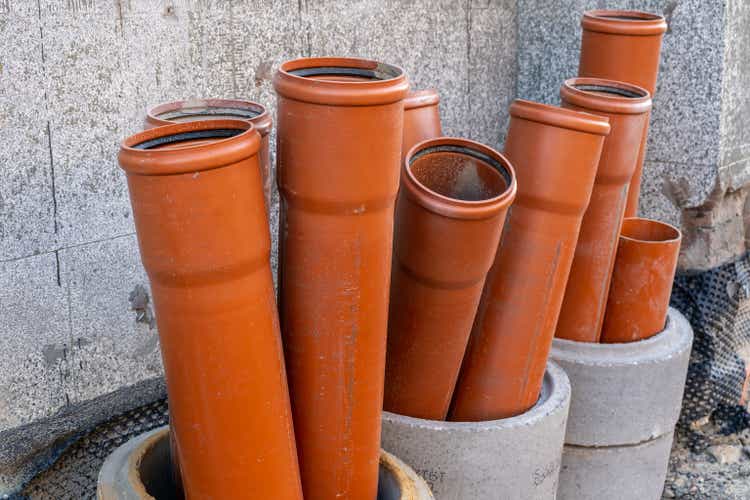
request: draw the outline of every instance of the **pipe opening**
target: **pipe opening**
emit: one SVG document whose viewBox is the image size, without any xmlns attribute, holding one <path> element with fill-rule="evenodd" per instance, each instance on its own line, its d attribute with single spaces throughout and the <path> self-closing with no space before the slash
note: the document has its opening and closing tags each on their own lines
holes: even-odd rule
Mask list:
<svg viewBox="0 0 750 500">
<path fill-rule="evenodd" d="M 217 107 L 208 106 L 204 107 L 185 107 L 178 109 L 164 112 L 156 115 L 157 118 L 180 123 L 201 120 L 212 119 L 216 120 L 221 119 L 238 119 L 249 120 L 255 118 L 260 115 L 263 111 L 244 107 Z"/>
<path fill-rule="evenodd" d="M 154 498 L 161 500 L 168 500 L 177 499 L 178 488 L 174 481 L 168 435 L 165 432 L 164 437 L 155 442 L 152 446 L 145 450 L 137 467 L 138 477 L 146 492 Z"/>
<path fill-rule="evenodd" d="M 633 11 L 625 10 L 621 11 L 617 10 L 595 10 L 586 14 L 595 18 L 628 21 L 656 21 L 664 19 L 662 15 L 640 11 Z"/>
<path fill-rule="evenodd" d="M 237 136 L 245 131 L 241 129 L 212 129 L 208 130 L 198 130 L 180 133 L 159 137 L 142 142 L 133 146 L 133 149 L 143 150 L 154 149 L 158 147 L 169 145 L 173 145 L 190 141 L 213 139 L 222 139 Z"/>
<path fill-rule="evenodd" d="M 510 172 L 501 162 L 480 151 L 464 146 L 444 144 L 425 148 L 416 152 L 410 159 L 408 167 L 413 177 L 426 188 L 440 195 L 462 201 L 482 201 L 498 197 L 509 188 L 512 182 Z"/>
<path fill-rule="evenodd" d="M 621 231 L 621 237 L 644 242 L 667 242 L 676 240 L 680 238 L 680 231 L 672 226 L 664 223 L 647 219 L 633 218 L 624 220 Z"/>
<path fill-rule="evenodd" d="M 321 80 L 346 81 L 373 81 L 389 80 L 401 76 L 401 70 L 393 66 L 380 63 L 371 68 L 343 66 L 330 66 L 310 67 L 288 70 L 288 73 L 296 76 Z"/>
<path fill-rule="evenodd" d="M 646 93 L 619 87 L 591 84 L 574 84 L 573 87 L 584 92 L 589 92 L 601 95 L 617 95 L 615 96 L 634 99 L 646 97 Z"/>
</svg>

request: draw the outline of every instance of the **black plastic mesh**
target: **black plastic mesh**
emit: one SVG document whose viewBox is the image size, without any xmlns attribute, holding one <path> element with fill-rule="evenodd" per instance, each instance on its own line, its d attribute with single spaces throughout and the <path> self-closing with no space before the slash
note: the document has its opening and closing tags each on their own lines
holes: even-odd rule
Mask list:
<svg viewBox="0 0 750 500">
<path fill-rule="evenodd" d="M 675 281 L 670 304 L 685 315 L 693 327 L 695 336 L 688 373 L 681 419 L 681 423 L 686 424 L 708 417 L 723 420 L 726 432 L 735 432 L 747 426 L 749 414 L 744 395 L 746 391 L 747 370 L 750 359 L 750 256 L 746 254 L 734 261 L 704 272 L 679 275 Z"/>
<path fill-rule="evenodd" d="M 13 497 L 14 500 L 72 500 L 95 499 L 98 474 L 102 464 L 109 454 L 131 438 L 168 423 L 168 410 L 166 400 L 160 400 L 115 417 L 100 425 L 77 440 L 55 461 L 51 467 L 37 476 L 24 488 L 22 493 Z"/>
</svg>

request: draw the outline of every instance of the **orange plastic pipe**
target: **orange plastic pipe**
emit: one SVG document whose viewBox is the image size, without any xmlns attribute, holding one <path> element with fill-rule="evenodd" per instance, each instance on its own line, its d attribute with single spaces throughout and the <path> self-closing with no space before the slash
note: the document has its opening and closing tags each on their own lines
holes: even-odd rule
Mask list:
<svg viewBox="0 0 750 500">
<path fill-rule="evenodd" d="M 393 413 L 434 420 L 445 420 L 485 280 L 494 259 L 507 211 L 515 196 L 516 188 L 515 175 L 509 162 L 501 154 L 486 146 L 465 139 L 441 138 L 421 142 L 408 153 L 402 170 L 401 187 L 396 209 L 394 249 L 394 266 L 392 272 L 384 409 Z"/>
<path fill-rule="evenodd" d="M 499 419 L 523 413 L 537 401 L 583 214 L 587 207 L 604 138 L 610 132 L 607 118 L 517 99 L 510 108 L 510 122 L 504 154 L 513 165 L 517 176 L 518 192 L 507 218 L 493 266 L 487 278 L 453 400 L 450 421 L 477 421 Z"/>
<path fill-rule="evenodd" d="M 615 10 L 595 10 L 584 13 L 581 24 L 583 29 L 579 67 L 579 77 L 594 77 L 631 83 L 647 90 L 652 96 L 655 94 L 663 35 L 667 29 L 667 23 L 663 16 L 639 11 Z M 630 184 L 627 206 L 625 212 L 625 217 L 633 217 L 637 214 L 638 208 L 643 164 L 645 156 L 648 131 L 647 124 L 641 142 L 636 169 Z"/>
<path fill-rule="evenodd" d="M 270 160 L 270 134 L 273 123 L 271 115 L 263 105 L 251 101 L 228 99 L 199 99 L 201 100 L 178 101 L 163 103 L 148 109 L 146 113 L 145 124 L 146 129 L 170 124 L 201 120 L 238 119 L 246 120 L 253 123 L 255 130 L 260 134 L 261 140 L 259 159 L 264 195 L 267 209 L 269 211 L 272 188 L 272 180 Z"/>
<path fill-rule="evenodd" d="M 142 261 L 150 279 L 159 330 L 173 428 L 184 488 L 188 499 L 225 498 L 266 498 L 298 500 L 302 497 L 270 264 L 270 236 L 265 213 L 258 159 L 261 139 L 251 123 L 235 120 L 215 120 L 163 126 L 134 135 L 123 141 L 118 160 L 127 177 Z"/>
<path fill-rule="evenodd" d="M 603 343 L 631 342 L 646 339 L 662 331 L 665 325 L 673 282 L 677 265 L 681 240 L 681 232 L 671 225 L 653 220 L 638 218 L 627 218 L 623 221 L 601 338 Z"/>
<path fill-rule="evenodd" d="M 375 499 L 377 493 L 381 412 L 382 408 L 394 208 L 398 188 L 403 118 L 403 101 L 409 86 L 401 68 L 364 59 L 314 58 L 283 62 L 273 81 L 278 95 L 278 178 L 282 209 L 280 225 L 280 311 L 305 499 Z"/>
<path fill-rule="evenodd" d="M 604 144 L 589 205 L 584 216 L 555 335 L 560 338 L 589 342 L 598 342 L 605 311 L 613 265 L 630 182 L 635 170 L 640 141 L 647 123 L 651 104 L 650 94 L 644 89 L 630 84 L 595 78 L 575 78 L 565 82 L 561 89 L 563 107 L 600 114 L 609 118 L 611 131 Z"/>
<path fill-rule="evenodd" d="M 443 136 L 439 111 L 439 96 L 435 88 L 416 91 L 410 91 L 404 101 L 404 112 L 402 158 L 402 162 L 409 150 L 418 143 L 428 139 L 436 138 Z"/>
</svg>

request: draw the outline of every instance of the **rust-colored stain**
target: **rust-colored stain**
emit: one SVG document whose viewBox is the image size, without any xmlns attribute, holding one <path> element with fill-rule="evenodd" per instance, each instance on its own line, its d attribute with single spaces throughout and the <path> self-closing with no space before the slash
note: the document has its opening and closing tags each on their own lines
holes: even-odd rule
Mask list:
<svg viewBox="0 0 750 500">
<path fill-rule="evenodd" d="M 655 92 L 663 37 L 668 28 L 665 16 L 639 11 L 615 10 L 595 10 L 584 13 L 581 23 L 583 29 L 582 36 L 578 76 L 600 78 L 631 83 L 645 89 L 653 96 Z M 648 128 L 647 123 L 641 140 L 635 172 L 629 184 L 628 198 L 625 214 L 626 218 L 637 216 L 643 163 L 645 156 Z M 675 8 L 668 5 L 664 12 L 670 13 Z"/>
<path fill-rule="evenodd" d="M 455 421 L 482 421 L 508 417 L 522 413 L 535 404 L 538 398 L 583 214 L 588 204 L 604 139 L 610 129 L 607 118 L 518 99 L 510 108 L 511 119 L 504 154 L 514 166 L 518 181 L 518 194 L 509 212 L 493 266 L 487 278 L 452 404 L 449 419 Z"/>
<path fill-rule="evenodd" d="M 142 261 L 150 279 L 162 351 L 176 451 L 187 498 L 245 498 L 250 487 L 254 497 L 298 500 L 302 497 L 270 263 L 270 238 L 265 210 L 259 161 L 261 138 L 251 123 L 238 120 L 209 120 L 161 126 L 134 135 L 123 141 L 118 161 L 126 173 Z"/>
<path fill-rule="evenodd" d="M 362 59 L 314 58 L 284 62 L 273 79 L 278 98 L 277 135 L 278 182 L 281 199 L 279 274 L 280 312 L 304 494 L 307 500 L 346 498 L 366 500 L 377 496 L 379 449 L 393 229 L 394 204 L 398 188 L 404 100 L 409 86 L 401 68 Z"/>
<path fill-rule="evenodd" d="M 652 220 L 639 218 L 624 218 L 620 236 L 601 336 L 601 342 L 609 343 L 638 341 L 652 336 L 662 331 L 665 325 L 671 292 L 678 259 L 681 240 L 681 232 L 668 224 Z"/>
<path fill-rule="evenodd" d="M 509 161 L 493 149 L 465 139 L 441 138 L 421 142 L 409 152 L 403 165 L 395 219 L 394 266 L 392 273 L 384 409 L 399 414 L 434 420 L 445 420 L 485 280 L 494 259 L 507 211 L 516 194 L 515 175 Z"/>
<path fill-rule="evenodd" d="M 567 108 L 604 116 L 609 119 L 611 130 L 604 143 L 589 204 L 584 215 L 555 334 L 559 338 L 588 342 L 598 342 L 601 330 L 622 221 L 624 214 L 630 182 L 635 171 L 640 142 L 647 124 L 651 103 L 650 94 L 644 89 L 634 85 L 597 78 L 573 78 L 565 82 L 561 89 L 562 105 Z"/>
</svg>

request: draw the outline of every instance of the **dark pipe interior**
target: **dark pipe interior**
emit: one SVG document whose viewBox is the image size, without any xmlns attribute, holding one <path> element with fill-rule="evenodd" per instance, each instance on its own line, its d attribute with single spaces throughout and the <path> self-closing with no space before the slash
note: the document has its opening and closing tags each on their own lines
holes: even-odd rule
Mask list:
<svg viewBox="0 0 750 500">
<path fill-rule="evenodd" d="M 495 159 L 479 151 L 468 147 L 455 145 L 440 145 L 426 148 L 418 151 L 410 159 L 409 169 L 416 180 L 430 190 L 444 196 L 463 201 L 479 201 L 495 198 L 507 190 L 511 183 L 511 177 L 504 165 Z"/>
<path fill-rule="evenodd" d="M 173 479 L 169 439 L 165 437 L 159 440 L 143 454 L 138 470 L 141 482 L 146 490 L 146 492 L 157 500 L 181 500 L 183 497 Z"/>
<path fill-rule="evenodd" d="M 134 149 L 144 150 L 151 149 L 162 146 L 175 144 L 183 142 L 201 139 L 222 139 L 237 136 L 245 131 L 241 129 L 212 129 L 208 130 L 197 130 L 169 135 L 148 140 L 133 146 Z"/>
<path fill-rule="evenodd" d="M 628 98 L 642 98 L 646 96 L 646 94 L 622 88 L 604 85 L 586 84 L 575 84 L 574 86 L 577 90 L 602 94 L 611 94 Z"/>
<path fill-rule="evenodd" d="M 597 15 L 596 17 L 607 19 L 624 20 L 633 21 L 637 21 L 658 20 L 660 17 L 656 15 L 644 13 L 635 13 L 629 14 Z"/>
<path fill-rule="evenodd" d="M 288 70 L 290 74 L 301 77 L 334 80 L 352 81 L 361 80 L 388 80 L 400 76 L 401 72 L 398 68 L 384 64 L 379 64 L 372 68 L 368 68 L 341 66 L 331 66 L 311 67 Z"/>
<path fill-rule="evenodd" d="M 204 107 L 188 107 L 164 112 L 156 116 L 164 120 L 177 121 L 181 122 L 215 118 L 237 118 L 246 120 L 254 118 L 260 115 L 261 111 L 242 107 L 213 107 L 208 106 Z"/>
</svg>

